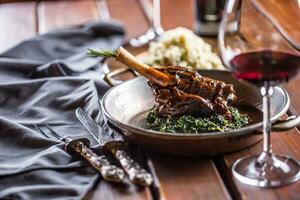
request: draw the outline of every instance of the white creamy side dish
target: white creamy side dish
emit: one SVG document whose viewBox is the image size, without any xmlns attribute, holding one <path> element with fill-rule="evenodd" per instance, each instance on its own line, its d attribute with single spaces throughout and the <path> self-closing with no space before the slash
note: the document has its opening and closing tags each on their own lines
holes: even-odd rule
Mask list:
<svg viewBox="0 0 300 200">
<path fill-rule="evenodd" d="M 178 27 L 178 28 L 171 30 L 165 32 L 159 40 L 160 41 L 150 43 L 149 50 L 147 56 L 143 58 L 143 62 L 153 66 L 179 66 L 190 67 L 196 69 L 216 69 L 223 70 L 224 68 L 220 59 L 216 53 L 212 52 L 212 46 L 206 42 L 201 38 L 196 35 L 190 30 L 182 27 Z"/>
</svg>

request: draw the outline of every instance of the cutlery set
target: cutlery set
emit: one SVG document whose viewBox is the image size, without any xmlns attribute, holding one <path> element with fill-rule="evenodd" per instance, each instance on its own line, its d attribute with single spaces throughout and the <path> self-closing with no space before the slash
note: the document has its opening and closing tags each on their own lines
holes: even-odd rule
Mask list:
<svg viewBox="0 0 300 200">
<path fill-rule="evenodd" d="M 127 145 L 121 134 L 109 127 L 105 120 L 102 110 L 100 111 L 101 115 L 99 120 L 100 126 L 97 125 L 93 119 L 89 116 L 87 112 L 80 108 L 76 109 L 76 116 L 94 138 L 96 139 L 103 150 L 110 153 L 117 159 L 124 170 L 128 175 L 129 179 L 134 183 L 146 186 L 151 185 L 152 181 L 152 176 L 136 162 L 130 157 L 126 151 L 126 147 Z M 96 135 L 99 135 L 98 139 Z M 100 106 L 101 108 L 101 103 Z"/>
<path fill-rule="evenodd" d="M 107 124 L 106 120 L 101 108 L 101 102 L 100 105 L 100 118 L 97 124 L 86 111 L 81 108 L 76 108 L 76 115 L 79 120 L 92 136 L 99 144 L 104 153 L 103 155 L 98 155 L 94 150 L 90 148 L 90 140 L 84 137 L 73 139 L 68 136 L 62 136 L 57 132 L 53 130 L 50 126 L 46 124 L 42 127 L 35 125 L 33 125 L 38 131 L 46 137 L 49 138 L 53 137 L 65 143 L 65 151 L 69 153 L 75 153 L 79 154 L 90 163 L 90 165 L 100 173 L 103 179 L 112 182 L 124 182 L 127 173 L 129 180 L 135 184 L 142 186 L 150 186 L 153 181 L 153 176 L 143 168 L 137 162 L 133 160 L 127 152 L 127 144 L 122 135 Z M 121 168 L 111 163 L 108 159 L 107 154 L 111 155 L 118 161 Z"/>
</svg>

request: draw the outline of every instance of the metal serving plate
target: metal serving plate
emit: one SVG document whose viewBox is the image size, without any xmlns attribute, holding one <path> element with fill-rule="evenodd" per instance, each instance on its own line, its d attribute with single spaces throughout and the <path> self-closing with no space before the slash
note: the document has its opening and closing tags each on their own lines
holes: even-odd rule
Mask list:
<svg viewBox="0 0 300 200">
<path fill-rule="evenodd" d="M 259 130 L 262 126 L 262 101 L 259 89 L 246 83 L 237 81 L 228 71 L 204 70 L 198 71 L 201 75 L 234 84 L 234 87 L 237 93 L 238 99 L 236 106 L 243 108 L 248 107 L 245 112 L 251 117 L 252 123 L 243 128 L 225 132 L 191 133 L 164 133 L 146 129 L 146 118 L 149 111 L 155 103 L 154 98 L 145 78 L 139 77 L 132 79 L 110 89 L 104 96 L 102 102 L 104 112 L 110 122 L 122 130 L 124 134 L 130 140 L 152 151 L 169 155 L 178 156 L 208 156 L 227 153 L 248 147 L 260 141 L 262 137 Z M 282 87 L 275 87 L 272 99 L 272 122 L 278 120 L 281 116 L 285 114 L 289 107 L 290 101 L 287 93 Z"/>
</svg>

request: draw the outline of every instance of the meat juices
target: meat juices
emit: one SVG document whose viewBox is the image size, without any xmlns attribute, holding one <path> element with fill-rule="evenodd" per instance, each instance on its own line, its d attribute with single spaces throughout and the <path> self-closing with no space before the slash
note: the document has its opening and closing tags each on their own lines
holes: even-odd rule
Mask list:
<svg viewBox="0 0 300 200">
<path fill-rule="evenodd" d="M 222 81 L 216 80 L 201 76 L 195 71 L 184 67 L 172 66 L 166 66 L 168 67 L 156 68 L 160 71 L 172 77 L 176 80 L 176 84 L 170 85 L 163 87 L 148 79 L 149 84 L 152 89 L 157 105 L 156 111 L 157 115 L 164 117 L 185 115 L 204 116 L 214 113 L 224 115 L 230 121 L 232 117 L 229 107 L 231 105 L 235 102 L 236 98 L 235 92 L 232 84 L 226 84 Z"/>
</svg>

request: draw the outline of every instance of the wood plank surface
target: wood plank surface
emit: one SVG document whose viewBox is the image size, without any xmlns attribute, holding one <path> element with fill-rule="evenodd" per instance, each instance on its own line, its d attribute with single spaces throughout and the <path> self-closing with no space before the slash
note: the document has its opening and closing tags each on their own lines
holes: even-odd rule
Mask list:
<svg viewBox="0 0 300 200">
<path fill-rule="evenodd" d="M 250 200 L 254 199 L 256 200 L 277 199 L 281 199 L 296 200 L 300 199 L 300 181 L 290 185 L 273 189 L 263 189 L 255 187 L 245 185 L 234 180 L 234 184 L 238 193 L 237 199 Z M 273 152 L 277 154 L 286 155 L 296 159 L 300 161 L 300 150 L 299 146 L 300 142 L 300 135 L 298 130 L 294 129 L 287 132 L 272 132 L 272 142 Z M 252 147 L 235 153 L 224 156 L 224 159 L 226 167 L 224 170 L 224 172 L 230 173 L 229 177 L 232 181 L 231 167 L 234 161 L 240 158 L 251 155 L 258 155 L 262 150 L 262 141 Z"/>
<path fill-rule="evenodd" d="M 36 11 L 35 13 L 36 6 L 36 2 L 25 2 L 21 3 L 15 3 L 1 4 L 0 7 L 0 53 L 11 47 L 15 45 L 23 40 L 31 37 L 36 34 Z"/>
<path fill-rule="evenodd" d="M 32 0 L 0 0 L 0 3 L 10 3 L 23 2 L 30 2 L 31 1 L 32 3 Z"/>
<path fill-rule="evenodd" d="M 38 10 L 38 15 L 39 21 L 38 26 L 39 34 L 50 30 L 59 28 L 67 26 L 76 25 L 92 20 L 99 19 L 99 15 L 97 7 L 95 1 L 89 0 L 81 0 L 75 1 L 64 0 L 60 1 L 43 1 L 39 3 Z"/>
<path fill-rule="evenodd" d="M 289 41 L 298 48 L 299 52 L 300 50 L 300 23 L 299 25 L 300 18 L 299 5 L 299 1 L 291 0 L 285 1 L 285 3 L 282 2 L 282 0 L 275 0 L 271 1 L 271 4 L 269 1 L 261 0 L 260 0 L 253 1 L 254 4 L 258 11 L 259 10 L 270 22 L 271 20 L 273 25 L 283 36 Z"/>
<path fill-rule="evenodd" d="M 151 195 L 150 190 L 141 188 L 130 183 L 125 184 L 121 185 L 109 183 L 106 181 L 102 181 L 100 180 L 94 189 L 88 192 L 84 200 L 136 200 L 150 200 L 152 199 Z"/>
<path fill-rule="evenodd" d="M 149 25 L 139 5 L 136 0 L 125 0 L 127 1 L 119 0 L 108 0 L 107 4 L 110 14 L 112 18 L 119 21 L 123 23 L 124 27 L 126 27 L 126 32 L 127 32 L 125 40 L 138 36 L 145 33 L 149 27 Z"/>
<path fill-rule="evenodd" d="M 193 30 L 194 20 L 193 4 L 193 0 L 161 0 L 161 17 L 162 27 L 166 30 L 178 27 L 179 26 L 185 27 L 190 29 Z"/>
<path fill-rule="evenodd" d="M 249 1 L 243 1 L 242 7 L 241 26 L 241 31 L 243 35 L 251 45 L 252 48 L 258 48 L 256 49 L 264 48 L 268 49 L 269 47 L 285 49 L 288 51 L 296 51 L 280 34 L 277 30 L 268 19 L 258 12 L 254 5 Z"/>
<path fill-rule="evenodd" d="M 152 155 L 151 158 L 160 183 L 163 199 L 172 200 L 201 200 L 199 199 L 208 200 L 220 200 L 231 199 L 231 197 L 223 183 L 223 182 L 216 169 L 212 160 L 207 158 L 179 158 L 158 156 Z"/>
<path fill-rule="evenodd" d="M 295 79 L 290 81 L 289 83 L 285 84 L 285 88 L 286 88 L 289 94 L 291 103 L 290 109 L 290 113 L 293 114 L 299 115 L 300 113 L 300 75 L 298 75 Z"/>
</svg>

